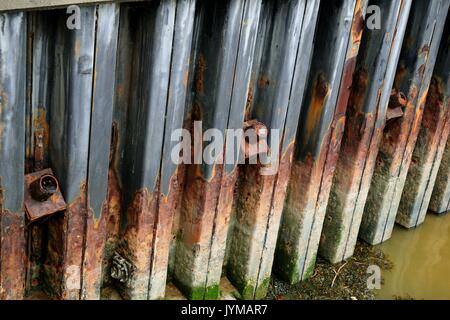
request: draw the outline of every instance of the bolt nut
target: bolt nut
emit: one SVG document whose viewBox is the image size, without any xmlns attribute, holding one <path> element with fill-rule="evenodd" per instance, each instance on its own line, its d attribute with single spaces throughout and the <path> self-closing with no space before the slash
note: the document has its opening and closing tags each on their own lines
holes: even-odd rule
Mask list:
<svg viewBox="0 0 450 320">
<path fill-rule="evenodd" d="M 56 177 L 50 174 L 45 174 L 30 184 L 30 191 L 32 198 L 37 201 L 44 202 L 50 197 L 58 191 L 59 187 L 58 181 L 57 181 Z"/>
</svg>

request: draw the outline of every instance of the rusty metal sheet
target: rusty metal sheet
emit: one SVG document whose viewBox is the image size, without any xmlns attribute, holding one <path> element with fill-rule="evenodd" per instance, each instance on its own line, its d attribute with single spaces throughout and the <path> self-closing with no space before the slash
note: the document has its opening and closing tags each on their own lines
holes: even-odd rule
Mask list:
<svg viewBox="0 0 450 320">
<path fill-rule="evenodd" d="M 119 48 L 117 95 L 113 131 L 112 161 L 110 166 L 109 197 L 111 227 L 117 226 L 119 216 L 121 211 L 120 241 L 115 250 L 132 265 L 129 278 L 116 283 L 122 296 L 127 299 L 148 299 L 152 281 L 150 274 L 153 267 L 152 252 L 156 243 L 155 232 L 158 219 L 159 205 L 163 198 L 160 192 L 160 182 L 161 160 L 170 76 L 172 49 L 177 5 L 174 0 L 164 0 L 140 5 L 123 7 Z M 113 229 L 109 229 L 108 237 L 112 236 Z M 111 256 L 110 247 L 107 254 Z M 124 97 L 129 97 L 129 102 Z"/>
<path fill-rule="evenodd" d="M 364 240 L 372 244 L 376 244 L 389 239 L 396 221 L 406 227 L 411 227 L 417 225 L 418 221 L 417 217 L 412 217 L 409 212 L 399 211 L 399 205 L 414 147 L 419 131 L 426 97 L 432 74 L 449 4 L 448 1 L 417 1 L 413 2 L 400 58 L 393 87 L 394 91 L 405 95 L 407 101 L 401 117 L 387 121 L 383 133 L 378 154 L 376 160 L 370 189 L 367 199 L 360 235 Z M 396 107 L 396 102 L 391 100 L 388 108 Z"/>
<path fill-rule="evenodd" d="M 346 119 L 346 124 L 329 199 L 320 242 L 319 251 L 320 255 L 333 263 L 339 262 L 352 256 L 358 233 L 379 144 L 384 124 L 385 114 L 389 99 L 410 9 L 411 1 L 374 1 L 380 8 L 384 23 L 381 24 L 381 30 L 367 30 L 363 33 L 353 81 L 352 90 L 347 108 Z"/>
<path fill-rule="evenodd" d="M 435 185 L 438 172 L 450 131 L 450 18 L 448 14 L 433 75 L 428 93 L 427 100 L 423 113 L 423 117 L 404 188 L 399 208 L 399 212 L 409 212 L 412 216 L 416 216 L 418 222 L 423 221 L 427 212 L 429 206 L 433 188 L 439 192 L 445 191 L 445 185 L 438 183 Z M 432 204 L 431 209 L 436 208 Z M 443 167 L 445 171 L 446 163 Z M 435 211 L 439 212 L 439 208 Z M 441 210 L 444 212 L 448 210 Z"/>
<path fill-rule="evenodd" d="M 187 98 L 193 23 L 194 19 L 196 1 L 186 0 L 184 1 L 163 1 L 150 5 L 127 6 L 122 8 L 117 78 L 117 93 L 114 114 L 109 175 L 109 203 L 106 256 L 105 262 L 109 271 L 114 260 L 113 253 L 116 249 L 131 268 L 129 278 L 116 282 L 123 297 L 130 299 L 158 299 L 164 297 L 168 267 L 168 257 L 172 235 L 171 230 L 181 186 L 178 177 L 178 166 L 172 162 L 170 155 L 175 142 L 171 141 L 171 133 L 182 126 L 186 98 Z M 152 56 L 147 56 L 146 46 L 152 46 Z M 110 277 L 105 277 L 105 285 L 112 284 Z M 154 25 L 147 25 L 148 20 L 155 20 Z M 147 113 L 147 120 L 141 120 L 143 114 Z M 144 33 L 144 38 L 139 37 L 139 32 Z M 136 168 L 131 173 L 129 167 Z M 147 137 L 142 138 L 143 132 Z M 148 97 L 146 91 L 151 92 Z M 141 180 L 144 175 L 147 179 Z M 145 101 L 139 106 L 141 100 Z"/>
<path fill-rule="evenodd" d="M 259 27 L 257 44 L 247 109 L 247 119 L 256 119 L 266 125 L 269 130 L 276 129 L 280 131 L 279 137 L 273 136 L 269 133 L 268 140 L 270 145 L 273 138 L 280 140 L 272 145 L 279 148 L 276 152 L 279 162 L 278 171 L 272 175 L 261 175 L 261 165 L 242 165 L 238 184 L 234 223 L 230 241 L 227 265 L 227 274 L 231 281 L 239 290 L 244 299 L 258 299 L 265 296 L 268 288 L 281 214 L 292 156 L 293 147 L 292 143 L 283 144 L 283 138 L 292 141 L 295 135 L 296 121 L 288 120 L 294 127 L 287 127 L 287 113 L 292 117 L 298 117 L 309 66 L 312 44 L 319 5 L 318 1 L 293 1 L 289 3 L 277 3 L 273 1 L 264 1 Z M 299 62 L 304 58 L 305 63 Z"/>
<path fill-rule="evenodd" d="M 196 67 L 193 88 L 195 93 L 189 117 L 192 130 L 192 121 L 202 121 L 202 133 L 211 128 L 219 129 L 224 134 L 226 129 L 242 128 L 255 42 L 260 9 L 260 1 L 239 1 L 235 0 L 227 2 L 200 1 L 196 21 L 195 59 Z M 224 255 L 237 169 L 235 164 L 220 165 L 216 158 L 212 164 L 190 165 L 186 166 L 185 188 L 181 204 L 180 235 L 176 250 L 174 274 L 174 281 L 189 299 L 217 299 L 219 294 L 219 285 Z M 225 147 L 222 154 L 227 152 Z"/>
<path fill-rule="evenodd" d="M 28 170 L 33 171 L 50 164 L 60 181 L 60 188 L 69 206 L 64 214 L 52 217 L 45 223 L 46 240 L 34 249 L 46 251 L 41 278 L 42 288 L 52 295 L 66 299 L 100 299 L 103 245 L 105 235 L 103 213 L 107 189 L 108 157 L 114 85 L 115 54 L 115 44 L 117 40 L 118 10 L 117 5 L 83 6 L 81 12 L 83 22 L 80 30 L 69 30 L 66 26 L 67 17 L 64 10 L 48 12 L 33 13 L 30 37 L 30 46 L 32 58 L 29 88 L 31 92 L 29 105 L 30 129 L 28 135 Z M 41 234 L 35 230 L 30 243 L 35 243 Z M 36 275 L 32 272 L 30 282 L 34 284 Z M 37 135 L 43 136 L 39 140 L 35 139 Z"/>
<path fill-rule="evenodd" d="M 91 118 L 89 138 L 88 168 L 86 185 L 87 191 L 87 207 L 84 236 L 82 279 L 81 299 L 100 299 L 100 294 L 104 270 L 103 261 L 106 236 L 107 212 L 108 170 L 113 108 L 115 93 L 115 71 L 118 36 L 119 14 L 119 4 L 104 4 L 96 7 L 96 26 L 93 79 L 92 90 Z"/>
<path fill-rule="evenodd" d="M 11 299 L 42 289 L 54 299 L 101 299 L 103 289 L 116 288 L 124 299 L 163 299 L 167 282 L 173 281 L 189 299 L 217 299 L 222 276 L 226 274 L 245 299 L 264 298 L 273 269 L 291 283 L 311 276 L 320 240 L 320 254 L 333 263 L 351 257 L 362 218 L 360 236 L 370 243 L 375 229 L 388 238 L 402 190 L 399 212 L 409 212 L 415 224 L 422 222 L 429 202 L 431 209 L 442 213 L 450 209 L 449 148 L 444 148 L 450 129 L 450 106 L 448 102 L 448 29 L 442 30 L 450 2 L 442 0 L 338 0 L 334 1 L 300 0 L 285 1 L 267 0 L 159 0 L 136 3 L 81 5 L 81 30 L 68 30 L 66 4 L 84 0 L 36 0 L 28 13 L 0 13 L 0 169 L 0 298 Z M 183 127 L 192 132 L 196 120 L 202 120 L 201 134 L 212 128 L 220 130 L 258 128 L 279 129 L 280 136 L 270 134 L 267 141 L 279 160 L 278 171 L 272 175 L 261 175 L 264 164 L 236 164 L 249 154 L 241 154 L 240 141 L 226 141 L 220 157 L 233 149 L 235 163 L 191 164 L 176 165 L 170 155 L 178 141 L 172 141 L 172 132 Z M 68 207 L 35 200 L 31 207 L 28 186 L 44 167 L 55 172 Z M 382 30 L 365 30 L 362 18 L 367 4 L 379 5 L 382 17 Z M 392 185 L 380 179 L 380 155 L 384 152 L 391 156 Z M 379 185 L 386 196 L 376 203 L 377 192 L 368 194 L 370 183 Z M 385 151 L 387 137 L 398 131 L 393 150 Z M 441 47 L 433 77 L 432 72 L 441 34 L 447 35 Z M 391 208 L 377 216 L 373 205 Z M 61 9 L 39 11 L 42 5 L 55 5 Z M 28 223 L 24 206 L 28 206 Z M 435 179 L 434 196 L 430 199 Z"/>
<path fill-rule="evenodd" d="M 299 122 L 299 128 L 293 165 L 279 235 L 276 268 L 277 273 L 290 283 L 294 283 L 311 276 L 314 268 L 327 202 L 345 123 L 345 114 L 358 51 L 364 26 L 363 15 L 368 1 L 344 2 L 339 7 L 335 4 L 324 7 L 319 26 L 306 96 Z"/>
<path fill-rule="evenodd" d="M 103 279 L 103 286 L 107 288 L 113 285 L 110 275 L 115 250 L 120 238 L 120 233 L 121 215 L 124 207 L 123 200 L 123 195 L 124 157 L 126 149 L 127 125 L 127 119 L 132 83 L 131 78 L 133 46 L 133 35 L 129 19 L 130 13 L 127 5 L 122 5 L 120 12 L 119 36 L 117 54 L 115 88 L 116 91 L 113 112 L 109 157 L 108 188 L 108 206 L 106 232 L 105 236 L 106 240 L 103 260 L 104 260 L 105 273 Z"/>
<path fill-rule="evenodd" d="M 184 111 L 187 97 L 190 89 L 188 82 L 192 41 L 196 2 L 195 0 L 177 1 L 170 79 L 164 134 L 164 141 L 162 153 L 160 198 L 158 216 L 155 222 L 155 239 L 152 250 L 152 257 L 151 280 L 149 286 L 149 299 L 159 299 L 164 297 L 168 268 L 170 245 L 172 238 L 172 226 L 177 204 L 180 199 L 181 190 L 178 173 L 179 168 L 170 157 L 176 141 L 171 140 L 171 134 L 177 129 L 182 128 Z"/>
<path fill-rule="evenodd" d="M 69 30 L 64 27 L 55 28 L 55 37 L 53 50 L 49 53 L 54 54 L 54 67 L 52 92 L 49 123 L 51 128 L 50 133 L 49 154 L 54 172 L 59 178 L 61 189 L 68 205 L 68 209 L 63 217 L 51 221 L 49 227 L 49 233 L 55 233 L 48 237 L 56 242 L 47 244 L 49 251 L 46 263 L 46 280 L 57 296 L 66 299 L 80 299 L 85 220 L 87 206 L 86 199 L 86 185 L 88 166 L 90 118 L 94 61 L 95 33 L 95 7 L 82 7 L 81 11 L 83 22 L 80 30 Z M 59 25 L 65 26 L 66 15 L 61 11 L 57 18 Z"/>
<path fill-rule="evenodd" d="M 27 94 L 26 114 L 27 124 L 25 133 L 26 145 L 26 174 L 41 170 L 50 166 L 49 157 L 49 132 L 50 106 L 52 93 L 51 80 L 53 75 L 54 59 L 53 49 L 55 42 L 55 31 L 58 21 L 58 12 L 54 11 L 28 13 L 28 25 Z M 43 290 L 48 268 L 44 268 L 43 263 L 44 258 L 43 249 L 47 244 L 44 240 L 43 234 L 50 222 L 46 219 L 38 224 L 29 225 L 30 229 L 27 234 L 28 251 L 27 279 L 26 284 L 27 294 L 37 289 Z"/>
<path fill-rule="evenodd" d="M 0 23 L 2 27 L 0 31 L 0 240 L 0 299 L 23 299 L 25 283 L 25 240 L 23 200 L 24 171 L 25 115 L 26 91 L 26 15 L 22 13 L 2 13 L 0 17 Z"/>
</svg>

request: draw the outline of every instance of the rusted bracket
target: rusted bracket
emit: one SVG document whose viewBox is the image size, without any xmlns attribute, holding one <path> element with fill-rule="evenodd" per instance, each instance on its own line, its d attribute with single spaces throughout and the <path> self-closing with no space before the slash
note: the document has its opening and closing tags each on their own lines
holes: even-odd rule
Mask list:
<svg viewBox="0 0 450 320">
<path fill-rule="evenodd" d="M 32 222 L 59 212 L 65 210 L 67 206 L 59 188 L 59 184 L 51 169 L 47 169 L 29 174 L 25 175 L 25 185 L 24 200 L 27 217 Z"/>
<path fill-rule="evenodd" d="M 244 122 L 243 127 L 244 125 L 244 140 L 242 145 L 245 159 L 254 159 L 259 155 L 263 153 L 267 153 L 270 151 L 267 143 L 267 139 L 268 131 L 266 126 L 262 123 L 254 119 Z M 248 133 L 251 130 L 255 130 L 254 134 L 256 139 L 254 141 L 250 141 L 249 137 L 252 135 Z"/>
<path fill-rule="evenodd" d="M 401 92 L 397 92 L 397 90 L 393 89 L 391 93 L 390 101 L 386 113 L 386 121 L 397 118 L 401 117 L 404 115 L 403 108 L 406 106 L 407 102 L 407 97 Z"/>
</svg>

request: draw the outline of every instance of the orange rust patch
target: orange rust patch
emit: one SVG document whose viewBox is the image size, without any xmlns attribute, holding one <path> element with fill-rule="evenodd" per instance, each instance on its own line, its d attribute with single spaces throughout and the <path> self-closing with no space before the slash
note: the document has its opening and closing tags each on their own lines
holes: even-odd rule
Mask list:
<svg viewBox="0 0 450 320">
<path fill-rule="evenodd" d="M 1 234 L 0 253 L 1 251 L 0 262 L 1 267 L 0 274 L 0 300 L 13 299 L 23 299 L 25 287 L 25 241 L 24 218 L 22 212 L 13 213 L 8 210 L 3 209 L 0 201 L 1 222 L 1 226 L 0 230 Z"/>
<path fill-rule="evenodd" d="M 251 83 L 248 90 L 247 101 L 246 100 L 245 114 L 246 112 L 245 120 L 248 120 L 249 115 L 250 117 L 251 110 L 253 103 L 254 96 L 253 95 L 253 84 Z"/>
<path fill-rule="evenodd" d="M 195 86 L 197 94 L 199 94 L 203 95 L 204 93 L 204 81 L 206 66 L 206 61 L 204 56 L 202 52 L 199 55 L 197 67 L 196 77 Z"/>
<path fill-rule="evenodd" d="M 312 99 L 310 104 L 308 108 L 307 120 L 306 125 L 306 134 L 304 137 L 304 142 L 307 142 L 314 130 L 318 125 L 320 121 L 323 111 L 325 100 L 330 90 L 329 86 L 324 77 L 323 74 L 319 74 L 316 79 L 312 94 Z"/>
<path fill-rule="evenodd" d="M 87 206 L 86 197 L 86 184 L 84 181 L 80 186 L 79 196 L 72 202 L 68 204 L 68 207 L 65 213 L 63 230 L 65 247 L 62 268 L 63 276 L 62 291 L 61 298 L 71 300 L 80 300 L 81 280 L 82 255 L 84 244 L 84 238 L 85 218 L 87 214 L 86 210 Z"/>
<path fill-rule="evenodd" d="M 87 211 L 86 224 L 86 229 L 84 251 L 84 255 L 82 273 L 82 290 L 81 299 L 96 300 L 100 299 L 100 293 L 102 280 L 103 264 L 103 257 L 105 245 L 106 221 L 106 213 L 108 209 L 106 198 L 102 206 L 100 218 L 96 220 L 94 211 L 90 207 Z"/>
<path fill-rule="evenodd" d="M 268 77 L 266 77 L 268 76 L 263 74 L 258 81 L 258 86 L 259 88 L 263 88 L 270 85 L 270 81 Z"/>
<path fill-rule="evenodd" d="M 402 83 L 403 79 L 406 75 L 406 73 L 407 71 L 403 62 L 399 62 L 399 63 L 395 77 L 393 87 L 395 88 L 399 88 L 401 83 Z"/>
<path fill-rule="evenodd" d="M 146 187 L 135 192 L 132 200 L 127 209 L 127 221 L 126 228 L 122 236 L 122 240 L 117 249 L 120 255 L 124 257 L 132 263 L 133 267 L 131 279 L 124 283 L 117 283 L 122 296 L 128 299 L 146 299 L 148 294 L 148 278 L 150 274 L 151 259 L 154 237 L 154 228 L 157 211 L 158 200 L 158 196 L 157 192 L 150 192 Z"/>
</svg>

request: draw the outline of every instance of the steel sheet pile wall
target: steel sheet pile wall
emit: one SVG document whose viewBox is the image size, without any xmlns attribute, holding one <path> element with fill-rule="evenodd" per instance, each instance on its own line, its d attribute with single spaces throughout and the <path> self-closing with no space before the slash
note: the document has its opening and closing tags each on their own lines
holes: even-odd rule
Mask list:
<svg viewBox="0 0 450 320">
<path fill-rule="evenodd" d="M 311 70 L 304 104 L 300 116 L 295 155 L 283 216 L 283 220 L 279 235 L 275 267 L 278 274 L 292 284 L 310 276 L 314 268 L 324 216 L 345 122 L 345 112 L 364 23 L 363 16 L 367 2 L 363 1 L 337 1 L 324 3 L 319 20 Z"/>
<path fill-rule="evenodd" d="M 356 243 L 363 212 L 385 119 L 386 110 L 408 17 L 411 1 L 375 1 L 384 17 L 385 23 L 381 24 L 381 29 L 363 33 L 362 41 L 356 67 L 355 76 L 346 116 L 347 120 L 340 153 L 337 164 L 320 242 L 320 254 L 333 263 L 341 261 L 351 257 Z"/>
<path fill-rule="evenodd" d="M 114 134 L 111 154 L 112 160 L 110 171 L 110 213 L 111 217 L 110 244 L 106 261 L 110 259 L 115 246 L 118 253 L 132 265 L 129 275 L 116 281 L 123 297 L 130 299 L 156 299 L 164 297 L 172 223 L 179 191 L 176 166 L 171 160 L 170 155 L 172 144 L 170 137 L 173 130 L 181 127 L 187 90 L 187 80 L 195 5 L 195 1 L 156 1 L 148 5 L 122 8 L 122 20 L 120 33 L 117 96 L 113 130 Z M 119 227 L 120 216 L 122 220 Z"/>
<path fill-rule="evenodd" d="M 422 222 L 414 215 L 405 208 L 399 208 L 402 192 L 415 144 L 419 131 L 429 85 L 449 5 L 449 1 L 414 1 L 412 6 L 395 80 L 393 87 L 393 94 L 389 106 L 389 111 L 400 107 L 402 113 L 394 118 L 388 119 L 384 129 L 379 151 L 375 165 L 375 170 L 365 208 L 365 213 L 362 224 L 361 237 L 370 243 L 376 244 L 390 238 L 395 220 L 406 227 L 412 227 Z M 406 99 L 406 105 L 399 106 L 400 100 Z"/>
<path fill-rule="evenodd" d="M 31 54 L 28 65 L 30 72 L 28 114 L 30 128 L 27 133 L 27 172 L 51 166 L 59 178 L 64 197 L 68 204 L 68 210 L 62 215 L 57 215 L 34 226 L 29 236 L 31 260 L 27 279 L 28 289 L 40 286 L 53 295 L 69 299 L 99 299 L 101 289 L 103 248 L 105 243 L 106 211 L 110 132 L 114 94 L 115 68 L 109 67 L 116 64 L 116 53 L 119 6 L 113 4 L 81 7 L 81 29 L 72 31 L 66 28 L 66 15 L 64 11 L 29 13 L 30 25 L 29 45 Z"/>
<path fill-rule="evenodd" d="M 278 129 L 280 134 L 276 135 L 269 134 L 268 139 L 270 148 L 282 146 L 279 150 L 270 150 L 279 160 L 278 171 L 265 175 L 263 170 L 271 170 L 262 164 L 254 165 L 242 165 L 237 190 L 237 199 L 235 208 L 234 227 L 231 234 L 227 273 L 232 282 L 246 299 L 260 298 L 266 295 L 270 277 L 279 224 L 291 165 L 296 125 L 291 122 L 287 131 L 287 117 L 298 118 L 300 107 L 311 55 L 310 50 L 319 6 L 317 1 L 294 1 L 283 3 L 276 3 L 272 1 L 264 1 L 259 27 L 256 57 L 253 68 L 250 97 L 247 112 L 248 118 L 260 121 L 266 125 L 269 130 Z"/>
<path fill-rule="evenodd" d="M 207 129 L 217 129 L 226 137 L 224 130 L 242 128 L 247 97 L 248 85 L 253 57 L 260 6 L 260 1 L 243 1 L 236 0 L 212 2 L 201 1 L 197 18 L 198 38 L 196 44 L 195 96 L 193 102 L 191 120 L 202 122 L 199 128 L 193 123 L 193 139 L 199 138 L 197 134 L 211 140 L 207 135 Z M 194 164 L 186 166 L 185 187 L 181 207 L 180 235 L 176 250 L 174 280 L 187 297 L 193 299 L 216 299 L 219 295 L 219 284 L 221 275 L 235 182 L 237 176 L 236 165 L 224 165 L 220 163 L 231 144 L 224 139 L 225 148 L 216 155 L 211 155 L 206 146 L 198 154 L 194 154 L 194 161 L 203 155 L 210 158 L 210 163 Z"/>
<path fill-rule="evenodd" d="M 445 146 L 445 136 L 448 124 L 443 123 L 441 141 L 438 142 L 438 147 L 432 169 L 431 174 L 430 182 L 425 192 L 429 192 L 431 187 L 433 190 L 429 205 L 429 209 L 436 213 L 441 214 L 450 212 L 450 136 Z M 449 97 L 450 83 L 449 75 L 450 71 L 449 63 L 450 51 L 450 15 L 448 15 L 445 30 L 444 28 L 443 38 L 435 70 L 434 78 L 427 103 L 433 105 L 432 110 L 436 108 L 443 111 L 450 108 L 450 101 Z M 438 170 L 437 176 L 435 176 L 435 171 L 438 167 L 439 160 L 441 160 L 441 164 Z M 444 113 L 440 114 L 439 120 L 444 122 Z M 421 130 L 428 131 L 423 125 Z M 450 121 L 450 115 L 447 115 L 448 121 Z M 425 197 L 424 205 L 428 199 Z M 426 107 L 425 112 L 428 112 Z"/>
<path fill-rule="evenodd" d="M 164 299 L 168 282 L 174 283 L 188 299 L 220 299 L 220 283 L 226 276 L 244 299 L 260 299 L 266 295 L 272 270 L 292 284 L 312 275 L 317 253 L 334 263 L 351 257 L 358 237 L 373 244 L 389 239 L 395 220 L 409 228 L 423 222 L 427 207 L 438 213 L 450 210 L 450 142 L 445 146 L 450 132 L 449 73 L 450 17 L 443 27 L 450 3 L 446 0 L 290 0 L 159 0 L 135 3 L 80 5 L 80 28 L 68 29 L 66 9 L 0 14 L 0 299 L 13 299 L 42 290 L 55 299 L 100 299 L 112 287 L 125 299 Z M 57 178 L 68 209 L 31 222 L 24 211 L 24 174 L 35 174 L 50 167 Z M 249 156 L 240 144 L 248 142 L 244 136 L 226 134 L 230 128 L 245 134 L 249 128 L 267 129 L 268 136 L 263 139 L 279 166 L 267 164 L 260 157 L 256 164 L 238 162 Z M 368 29 L 366 10 L 375 4 L 381 11 L 380 29 Z M 181 151 L 182 158 L 193 163 L 177 163 L 173 157 L 180 146 L 193 148 Z M 223 141 L 217 141 L 210 128 L 223 134 Z M 195 139 L 205 140 L 199 147 Z"/>
<path fill-rule="evenodd" d="M 441 208 L 437 204 L 439 201 L 429 203 L 434 188 L 437 194 L 446 192 L 445 183 L 441 183 L 449 175 L 442 171 L 438 179 L 445 178 L 435 184 L 445 147 L 450 131 L 450 102 L 449 98 L 450 90 L 450 15 L 448 15 L 446 21 L 445 27 L 429 89 L 426 104 L 423 111 L 423 116 L 418 137 L 412 157 L 399 208 L 399 213 L 404 214 L 408 214 L 419 223 L 424 221 L 427 210 L 430 203 L 430 209 L 438 213 L 447 212 L 450 199 L 447 196 L 447 203 Z M 448 170 L 449 164 L 444 162 L 441 168 L 443 171 Z"/>
</svg>

